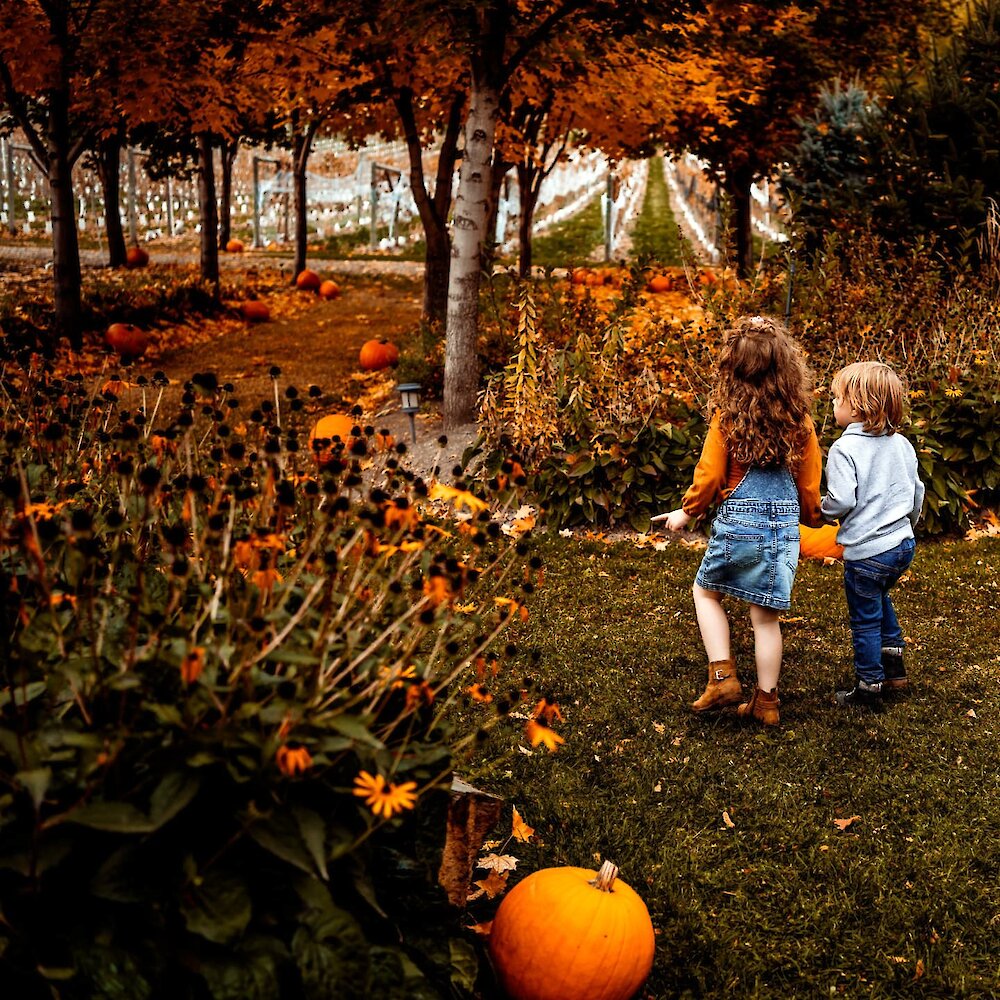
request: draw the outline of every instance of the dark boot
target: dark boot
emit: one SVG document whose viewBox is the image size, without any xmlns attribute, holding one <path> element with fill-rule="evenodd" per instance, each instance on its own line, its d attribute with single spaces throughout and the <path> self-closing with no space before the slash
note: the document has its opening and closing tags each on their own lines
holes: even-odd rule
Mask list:
<svg viewBox="0 0 1000 1000">
<path fill-rule="evenodd" d="M 742 704 L 738 707 L 738 715 L 746 720 L 753 719 L 765 726 L 775 726 L 779 724 L 780 719 L 778 707 L 779 701 L 776 688 L 769 692 L 764 691 L 756 686 L 749 702 Z"/>
<path fill-rule="evenodd" d="M 857 678 L 854 688 L 847 690 L 836 691 L 835 697 L 837 705 L 841 707 L 859 707 L 871 709 L 878 709 L 882 702 L 882 696 L 883 682 L 877 682 L 869 684 Z"/>
<path fill-rule="evenodd" d="M 902 649 L 898 648 L 883 648 L 881 654 L 881 660 L 884 673 L 883 694 L 894 694 L 906 691 L 909 687 L 909 683 L 905 668 Z"/>
<path fill-rule="evenodd" d="M 701 696 L 691 704 L 692 710 L 698 713 L 718 709 L 739 703 L 742 697 L 742 691 L 732 659 L 709 662 L 708 668 L 708 681 L 705 689 Z"/>
</svg>

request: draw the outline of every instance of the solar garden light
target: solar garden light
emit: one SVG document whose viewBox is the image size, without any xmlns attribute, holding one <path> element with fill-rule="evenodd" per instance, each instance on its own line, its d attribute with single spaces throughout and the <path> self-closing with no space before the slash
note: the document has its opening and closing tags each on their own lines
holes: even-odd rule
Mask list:
<svg viewBox="0 0 1000 1000">
<path fill-rule="evenodd" d="M 422 385 L 415 383 L 406 383 L 397 385 L 397 390 L 400 394 L 401 400 L 401 410 L 409 416 L 412 443 L 416 443 L 415 422 L 415 415 L 419 408 L 420 402 L 419 395 Z"/>
</svg>

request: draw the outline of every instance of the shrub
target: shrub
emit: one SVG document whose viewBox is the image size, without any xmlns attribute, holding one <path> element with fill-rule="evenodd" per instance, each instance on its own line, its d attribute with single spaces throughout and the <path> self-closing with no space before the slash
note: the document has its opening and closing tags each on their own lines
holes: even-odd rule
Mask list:
<svg viewBox="0 0 1000 1000">
<path fill-rule="evenodd" d="M 472 519 L 460 530 L 436 523 L 429 503 L 448 496 L 487 519 L 486 503 L 460 487 L 428 486 L 384 456 L 369 466 L 365 434 L 320 468 L 306 448 L 305 409 L 296 393 L 274 398 L 247 412 L 207 372 L 194 377 L 173 420 L 156 424 L 157 379 L 95 385 L 37 370 L 6 377 L 0 450 L 0 589 L 5 595 L 0 643 L 0 890 L 0 980 L 18 996 L 81 997 L 362 997 L 376 980 L 385 995 L 418 996 L 468 988 L 472 954 L 435 884 L 452 765 L 474 738 L 452 730 L 445 711 L 522 599 L 499 588 L 530 587 L 523 540 L 516 551 Z"/>
</svg>

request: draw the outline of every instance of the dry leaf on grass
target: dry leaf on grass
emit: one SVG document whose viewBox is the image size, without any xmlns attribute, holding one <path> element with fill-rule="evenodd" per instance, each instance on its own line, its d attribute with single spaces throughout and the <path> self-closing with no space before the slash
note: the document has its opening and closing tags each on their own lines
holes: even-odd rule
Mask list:
<svg viewBox="0 0 1000 1000">
<path fill-rule="evenodd" d="M 842 831 L 846 830 L 855 822 L 862 818 L 858 815 L 854 815 L 848 818 L 836 818 L 831 822 Z"/>
<path fill-rule="evenodd" d="M 724 810 L 722 814 L 722 818 L 724 823 L 726 827 L 730 829 L 734 829 L 736 825 L 730 816 L 728 811 Z"/>
</svg>

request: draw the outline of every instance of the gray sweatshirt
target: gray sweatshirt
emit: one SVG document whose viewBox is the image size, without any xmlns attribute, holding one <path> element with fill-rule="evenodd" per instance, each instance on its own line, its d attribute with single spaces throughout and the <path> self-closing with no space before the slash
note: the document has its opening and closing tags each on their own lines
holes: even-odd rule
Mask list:
<svg viewBox="0 0 1000 1000">
<path fill-rule="evenodd" d="M 821 502 L 822 513 L 827 521 L 841 520 L 837 540 L 844 548 L 844 559 L 860 560 L 886 552 L 911 536 L 921 513 L 925 489 L 918 475 L 916 454 L 910 442 L 900 433 L 876 435 L 863 431 L 863 423 L 850 423 L 830 449 L 826 467 L 827 491 Z"/>
</svg>

